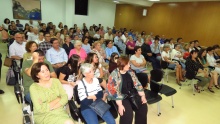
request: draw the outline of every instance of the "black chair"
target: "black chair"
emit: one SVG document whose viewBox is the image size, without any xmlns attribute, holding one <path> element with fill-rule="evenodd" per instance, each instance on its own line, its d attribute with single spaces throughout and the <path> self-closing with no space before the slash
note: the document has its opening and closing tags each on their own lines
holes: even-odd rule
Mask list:
<svg viewBox="0 0 220 124">
<path fill-rule="evenodd" d="M 167 79 L 167 80 L 166 80 L 168 84 L 168 79 L 169 78 L 168 75 L 170 72 L 174 72 L 176 70 L 172 68 L 170 68 L 168 67 L 169 63 L 165 61 L 161 61 L 161 66 L 164 71 L 164 75 Z M 164 80 L 163 81 L 164 83 Z"/>
<path fill-rule="evenodd" d="M 172 104 L 172 108 L 174 108 L 174 106 L 173 95 L 177 93 L 177 91 L 173 88 L 169 86 L 164 84 L 160 84 L 153 80 L 151 80 L 151 85 L 159 85 L 161 86 L 161 88 L 159 92 L 161 94 L 163 94 L 168 97 L 169 96 L 171 96 Z M 157 86 L 153 86 L 155 87 Z"/>
<path fill-rule="evenodd" d="M 160 102 L 162 99 L 162 97 L 158 94 L 161 89 L 161 85 L 155 84 L 152 85 L 151 83 L 150 86 L 151 90 L 145 89 L 144 91 L 146 96 L 147 102 L 148 104 L 152 104 L 157 103 L 157 115 L 160 116 L 161 115 L 160 108 Z"/>
</svg>

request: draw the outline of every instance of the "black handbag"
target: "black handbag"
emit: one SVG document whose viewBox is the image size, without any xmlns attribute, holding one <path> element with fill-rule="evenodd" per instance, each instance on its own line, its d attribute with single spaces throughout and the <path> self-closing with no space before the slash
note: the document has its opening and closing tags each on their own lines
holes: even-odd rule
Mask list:
<svg viewBox="0 0 220 124">
<path fill-rule="evenodd" d="M 97 99 L 90 105 L 89 106 L 90 108 L 98 114 L 96 115 L 100 115 L 98 116 L 103 117 L 104 114 L 109 110 L 111 106 L 105 102 L 101 99 Z M 87 97 L 88 97 L 88 93 L 84 82 L 82 79 L 82 82 L 84 86 Z"/>
<path fill-rule="evenodd" d="M 136 110 L 140 109 L 140 108 L 142 104 L 141 96 L 140 96 L 135 88 L 131 89 L 128 93 L 130 93 L 128 95 L 129 97 L 128 98 L 132 106 L 133 111 L 134 110 Z"/>
</svg>

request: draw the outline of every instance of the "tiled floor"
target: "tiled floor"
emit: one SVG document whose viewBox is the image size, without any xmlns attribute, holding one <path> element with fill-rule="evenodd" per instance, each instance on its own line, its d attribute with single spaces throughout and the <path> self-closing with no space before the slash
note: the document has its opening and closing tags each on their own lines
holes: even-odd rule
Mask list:
<svg viewBox="0 0 220 124">
<path fill-rule="evenodd" d="M 148 124 L 220 124 L 220 118 L 219 120 L 220 110 L 220 90 L 214 89 L 215 93 L 210 93 L 205 87 L 205 91 L 201 93 L 197 93 L 194 97 L 190 86 L 183 86 L 182 89 L 179 89 L 179 86 L 174 83 L 174 74 L 172 73 L 169 77 L 169 83 L 164 83 L 176 89 L 178 93 L 174 95 L 174 102 L 175 106 L 173 109 L 171 106 L 171 98 L 162 95 L 163 99 L 160 103 L 161 111 L 161 116 L 157 117 L 157 104 L 149 105 L 148 108 Z M 0 85 L 0 89 L 4 89 L 5 93 L 6 94 L 0 95 L 0 124 L 22 124 L 21 105 L 16 100 L 12 86 L 7 86 L 5 82 L 5 77 L 7 69 L 6 67 L 2 67 L 2 77 Z M 0 52 L 3 53 L 3 61 L 5 56 L 6 50 L 6 44 L 0 43 Z M 118 124 L 118 118 L 117 121 Z"/>
</svg>

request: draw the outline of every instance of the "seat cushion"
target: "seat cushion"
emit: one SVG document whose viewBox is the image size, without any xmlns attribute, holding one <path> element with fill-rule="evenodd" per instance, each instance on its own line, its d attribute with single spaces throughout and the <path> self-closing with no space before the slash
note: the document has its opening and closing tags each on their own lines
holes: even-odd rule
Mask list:
<svg viewBox="0 0 220 124">
<path fill-rule="evenodd" d="M 159 94 L 158 96 L 158 94 L 146 89 L 145 92 L 146 97 L 148 105 L 149 104 L 153 104 L 158 102 L 163 99 L 162 98 Z"/>
<path fill-rule="evenodd" d="M 176 93 L 177 91 L 173 88 L 169 86 L 165 85 L 162 85 L 162 89 L 158 92 L 167 96 L 170 96 Z"/>
</svg>

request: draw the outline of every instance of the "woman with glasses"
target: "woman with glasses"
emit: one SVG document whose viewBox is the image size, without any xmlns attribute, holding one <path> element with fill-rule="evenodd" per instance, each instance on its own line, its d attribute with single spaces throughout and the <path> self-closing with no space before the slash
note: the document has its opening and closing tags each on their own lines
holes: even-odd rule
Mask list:
<svg viewBox="0 0 220 124">
<path fill-rule="evenodd" d="M 111 54 L 109 65 L 109 73 L 110 73 L 115 69 L 117 68 L 117 61 L 119 58 L 119 57 L 118 53 L 115 52 Z"/>
<path fill-rule="evenodd" d="M 109 61 L 110 59 L 111 54 L 115 52 L 119 54 L 117 55 L 120 55 L 116 47 L 112 45 L 114 44 L 113 43 L 112 40 L 106 40 L 106 50 L 105 48 L 106 56 L 106 57 Z"/>
<path fill-rule="evenodd" d="M 82 47 L 82 42 L 79 40 L 77 40 L 74 45 L 74 49 L 71 50 L 69 54 L 69 58 L 74 54 L 79 55 L 81 59 L 81 63 L 83 63 L 85 60 L 87 56 L 86 52 Z"/>
</svg>

